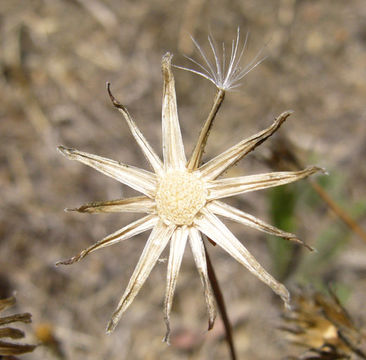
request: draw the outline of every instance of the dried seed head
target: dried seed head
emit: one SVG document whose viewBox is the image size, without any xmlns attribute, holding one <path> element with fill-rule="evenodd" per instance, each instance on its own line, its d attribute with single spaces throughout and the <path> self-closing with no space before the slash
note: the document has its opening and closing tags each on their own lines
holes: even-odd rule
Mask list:
<svg viewBox="0 0 366 360">
<path fill-rule="evenodd" d="M 222 179 L 216 179 L 273 134 L 291 113 L 287 111 L 280 115 L 270 127 L 236 144 L 200 167 L 201 159 L 212 123 L 227 91 L 238 86 L 243 76 L 260 62 L 255 60 L 243 70 L 240 65 L 246 44 L 240 49 L 239 29 L 236 38 L 232 43 L 231 55 L 226 58 L 224 46 L 220 56 L 211 36 L 209 40 L 214 60 L 210 61 L 198 44 L 197 46 L 205 65 L 193 61 L 202 71 L 188 70 L 195 72 L 213 82 L 218 90 L 213 106 L 203 128 L 191 159 L 187 162 L 184 149 L 178 116 L 174 78 L 171 66 L 172 55 L 166 54 L 162 60 L 163 83 L 162 124 L 163 161 L 159 158 L 138 128 L 127 110 L 112 94 L 108 84 L 107 89 L 114 105 L 123 115 L 135 139 L 155 173 L 99 156 L 63 147 L 58 147 L 62 154 L 71 160 L 79 161 L 116 180 L 144 194 L 133 198 L 88 204 L 73 210 L 81 212 L 133 212 L 149 214 L 127 225 L 85 249 L 75 256 L 59 263 L 67 265 L 77 262 L 92 252 L 104 247 L 112 245 L 152 229 L 143 251 L 124 293 L 107 327 L 107 333 L 111 333 L 115 328 L 122 315 L 134 300 L 170 240 L 170 244 L 164 312 L 167 329 L 166 341 L 168 341 L 170 328 L 169 321 L 175 287 L 185 247 L 188 239 L 203 285 L 209 316 L 209 329 L 212 328 L 215 317 L 214 300 L 207 269 L 206 254 L 201 233 L 209 238 L 266 284 L 283 299 L 285 305 L 289 308 L 290 296 L 285 286 L 274 279 L 258 262 L 217 216 L 222 216 L 260 231 L 290 240 L 299 242 L 295 235 L 282 231 L 251 215 L 219 201 L 222 198 L 294 182 L 321 170 L 315 167 L 311 167 L 302 171 L 286 171 Z"/>
<path fill-rule="evenodd" d="M 335 294 L 329 289 L 329 297 L 322 293 L 301 289 L 294 297 L 294 305 L 292 313 L 286 313 L 283 317 L 286 322 L 286 324 L 280 328 L 287 333 L 286 339 L 291 342 L 308 350 L 298 359 L 356 359 L 358 354 L 362 359 L 366 359 L 365 347 L 361 345 L 365 343 L 365 334 L 355 324 L 346 310 L 343 308 Z"/>
<path fill-rule="evenodd" d="M 194 173 L 190 173 L 186 171 L 175 170 L 166 174 L 160 182 L 156 196 L 156 202 L 158 214 L 164 221 L 169 223 L 171 222 L 177 225 L 191 225 L 194 218 L 201 208 L 206 204 L 207 192 L 203 182 Z"/>
<path fill-rule="evenodd" d="M 7 327 L 7 325 L 17 322 L 30 323 L 31 321 L 31 314 L 27 313 L 23 313 L 19 314 L 16 314 L 3 317 L 0 317 L 0 358 L 3 359 L 3 355 L 7 359 L 14 358 L 10 355 L 18 355 L 26 353 L 31 352 L 36 348 L 36 345 L 22 344 L 12 342 L 8 342 L 5 338 L 16 339 L 21 339 L 25 337 L 25 334 L 21 330 L 11 327 Z M 14 297 L 4 299 L 0 299 L 0 312 L 14 305 L 16 301 Z"/>
</svg>

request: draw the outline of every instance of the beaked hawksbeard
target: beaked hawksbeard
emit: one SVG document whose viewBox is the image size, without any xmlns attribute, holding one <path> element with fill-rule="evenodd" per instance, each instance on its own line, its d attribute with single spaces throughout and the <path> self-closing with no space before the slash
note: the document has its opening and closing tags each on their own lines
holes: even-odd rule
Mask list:
<svg viewBox="0 0 366 360">
<path fill-rule="evenodd" d="M 239 63 L 242 53 L 237 57 L 239 36 L 232 46 L 231 58 L 226 67 L 219 61 L 214 45 L 210 40 L 216 64 L 216 71 L 221 74 L 215 78 L 215 67 L 208 60 L 200 48 L 199 50 L 209 68 L 206 72 L 218 89 L 214 104 L 199 137 L 197 144 L 188 162 L 185 153 L 178 119 L 175 86 L 171 63 L 172 57 L 168 52 L 162 59 L 163 88 L 162 125 L 163 161 L 158 157 L 136 125 L 125 107 L 113 97 L 108 83 L 108 91 L 113 103 L 123 115 L 136 141 L 142 150 L 154 173 L 99 156 L 60 146 L 59 151 L 69 159 L 79 161 L 142 193 L 142 196 L 111 201 L 95 202 L 71 210 L 87 213 L 114 212 L 127 212 L 146 213 L 147 215 L 135 221 L 92 245 L 75 256 L 57 264 L 71 264 L 80 260 L 95 250 L 120 242 L 146 231 L 152 230 L 125 291 L 107 327 L 108 334 L 114 330 L 118 322 L 141 288 L 166 246 L 170 241 L 170 250 L 167 268 L 167 281 L 164 308 L 164 313 L 167 330 L 165 341 L 169 340 L 169 321 L 175 287 L 186 243 L 189 242 L 202 283 L 209 316 L 209 330 L 213 326 L 216 315 L 213 296 L 208 276 L 205 251 L 202 234 L 218 245 L 267 285 L 289 306 L 290 296 L 285 286 L 274 279 L 256 260 L 245 247 L 232 233 L 218 217 L 223 217 L 266 233 L 303 244 L 294 234 L 282 231 L 251 215 L 220 201 L 220 199 L 249 192 L 290 183 L 306 177 L 320 170 L 318 167 L 310 167 L 300 171 L 276 172 L 230 178 L 217 179 L 221 175 L 274 133 L 292 112 L 288 111 L 283 113 L 266 129 L 236 144 L 201 166 L 201 159 L 211 125 L 225 94 L 238 79 L 240 72 Z"/>
</svg>

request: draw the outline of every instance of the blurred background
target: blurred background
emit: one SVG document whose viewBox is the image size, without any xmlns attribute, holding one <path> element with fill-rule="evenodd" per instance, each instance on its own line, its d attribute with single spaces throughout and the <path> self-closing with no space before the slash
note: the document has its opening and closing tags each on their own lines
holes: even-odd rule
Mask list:
<svg viewBox="0 0 366 360">
<path fill-rule="evenodd" d="M 16 293 L 18 310 L 33 313 L 33 324 L 25 327 L 28 342 L 45 342 L 36 351 L 22 357 L 28 359 L 223 359 L 228 357 L 220 318 L 210 333 L 206 332 L 207 318 L 201 285 L 189 248 L 184 258 L 177 287 L 172 317 L 172 346 L 161 343 L 165 330 L 162 310 L 167 264 L 160 261 L 112 336 L 105 336 L 104 329 L 127 283 L 146 241 L 147 233 L 93 254 L 81 262 L 68 267 L 55 267 L 55 261 L 71 256 L 136 218 L 134 214 L 89 215 L 66 213 L 62 209 L 97 200 L 116 199 L 133 194 L 131 190 L 85 166 L 66 160 L 55 149 L 61 144 L 144 168 L 148 165 L 120 115 L 111 104 L 105 88 L 106 81 L 110 81 L 114 95 L 126 106 L 156 151 L 161 155 L 161 105 L 162 87 L 160 60 L 165 51 L 173 52 L 175 65 L 190 66 L 182 54 L 199 58 L 190 39 L 190 34 L 208 51 L 207 35 L 211 33 L 218 43 L 225 42 L 229 47 L 239 25 L 243 39 L 249 30 L 249 46 L 242 63 L 247 63 L 262 49 L 266 60 L 245 77 L 238 91 L 228 93 L 210 136 L 205 159 L 209 159 L 240 140 L 266 127 L 283 111 L 291 109 L 295 112 L 275 135 L 249 155 L 226 175 L 231 176 L 314 165 L 324 166 L 330 175 L 313 178 L 345 215 L 354 219 L 361 227 L 366 228 L 365 182 L 366 178 L 366 3 L 361 0 L 277 0 L 273 1 L 255 0 L 120 1 L 116 0 L 2 0 L 0 4 L 0 192 L 0 298 Z M 285 230 L 293 232 L 319 252 L 314 253 L 232 223 L 229 227 L 266 268 L 295 292 L 299 285 L 322 291 L 331 283 L 342 303 L 359 323 L 365 320 L 364 306 L 366 287 L 366 241 L 342 221 L 314 189 L 314 183 L 304 180 L 299 183 L 238 197 L 228 202 Z M 282 305 L 269 289 L 217 247 L 208 246 L 225 297 L 240 359 L 280 359 L 302 352 L 287 342 L 283 332 L 276 330 L 281 324 Z M 210 109 L 216 89 L 211 83 L 193 74 L 176 69 L 175 74 L 180 119 L 187 155 L 191 152 L 202 124 Z"/>
</svg>

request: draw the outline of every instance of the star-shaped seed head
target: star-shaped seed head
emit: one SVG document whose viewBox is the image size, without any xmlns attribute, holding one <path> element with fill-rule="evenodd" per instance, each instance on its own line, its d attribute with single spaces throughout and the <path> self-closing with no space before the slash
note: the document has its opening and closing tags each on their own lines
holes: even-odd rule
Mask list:
<svg viewBox="0 0 366 360">
<path fill-rule="evenodd" d="M 107 333 L 112 332 L 122 316 L 140 290 L 168 243 L 170 244 L 164 312 L 167 331 L 164 341 L 169 341 L 170 325 L 170 315 L 176 283 L 186 245 L 188 241 L 202 282 L 209 316 L 209 330 L 213 326 L 216 314 L 212 292 L 208 277 L 207 264 L 202 235 L 206 236 L 240 263 L 281 297 L 287 307 L 289 307 L 290 297 L 288 290 L 265 270 L 218 217 L 224 217 L 266 233 L 304 244 L 294 234 L 282 231 L 251 215 L 224 203 L 220 199 L 249 192 L 286 184 L 302 179 L 322 169 L 315 167 L 310 167 L 300 171 L 277 172 L 230 178 L 217 179 L 226 171 L 278 130 L 291 113 L 289 110 L 283 113 L 266 129 L 235 144 L 203 165 L 201 163 L 202 155 L 216 114 L 224 98 L 225 92 L 238 78 L 234 69 L 237 65 L 236 55 L 240 34 L 233 46 L 233 54 L 226 76 L 227 85 L 222 86 L 214 81 L 218 89 L 214 103 L 200 134 L 196 145 L 190 158 L 186 159 L 178 117 L 174 79 L 171 62 L 172 56 L 168 53 L 162 59 L 163 90 L 162 113 L 163 162 L 157 155 L 136 125 L 126 108 L 112 94 L 108 83 L 107 88 L 113 104 L 121 112 L 132 134 L 152 168 L 153 172 L 145 170 L 99 156 L 60 146 L 59 151 L 69 159 L 78 161 L 92 167 L 102 173 L 142 193 L 142 195 L 132 198 L 93 202 L 71 210 L 84 213 L 123 212 L 145 213 L 146 215 L 97 242 L 73 257 L 57 264 L 71 264 L 80 260 L 92 252 L 125 240 L 151 229 L 147 242 L 125 291 L 107 327 Z"/>
</svg>

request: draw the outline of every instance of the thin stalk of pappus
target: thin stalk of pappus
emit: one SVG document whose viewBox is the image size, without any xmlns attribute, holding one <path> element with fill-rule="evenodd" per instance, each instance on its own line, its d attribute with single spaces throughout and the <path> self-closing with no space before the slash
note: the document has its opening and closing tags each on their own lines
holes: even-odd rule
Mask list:
<svg viewBox="0 0 366 360">
<path fill-rule="evenodd" d="M 223 295 L 217 279 L 216 274 L 206 247 L 204 242 L 204 247 L 206 258 L 208 275 L 209 279 L 221 317 L 223 321 L 225 332 L 227 342 L 229 347 L 231 358 L 232 360 L 236 360 L 237 358 L 236 352 L 233 339 L 232 330 L 232 326 L 229 319 L 227 312 L 225 303 Z M 214 243 L 211 239 L 207 238 L 210 242 L 214 244 Z"/>
<path fill-rule="evenodd" d="M 235 360 L 237 359 L 232 332 L 232 326 L 229 319 L 223 295 L 214 270 L 209 254 L 204 243 L 208 275 L 211 287 L 223 322 L 225 331 L 225 338 L 229 348 L 231 359 Z M 225 96 L 225 90 L 221 89 L 218 89 L 210 112 L 202 128 L 196 145 L 187 166 L 190 171 L 196 170 L 200 165 L 210 130 L 218 111 L 223 103 Z M 211 239 L 207 238 L 213 245 L 216 245 Z"/>
<path fill-rule="evenodd" d="M 199 167 L 204 151 L 207 142 L 208 136 L 218 111 L 223 103 L 225 96 L 225 90 L 221 89 L 218 89 L 215 97 L 213 105 L 209 114 L 202 128 L 197 142 L 190 159 L 187 166 L 188 170 L 193 171 Z"/>
<path fill-rule="evenodd" d="M 309 181 L 312 187 L 322 199 L 329 207 L 343 222 L 349 229 L 355 233 L 366 243 L 366 232 L 358 225 L 356 221 L 351 218 L 330 196 L 319 184 L 312 180 Z"/>
</svg>

